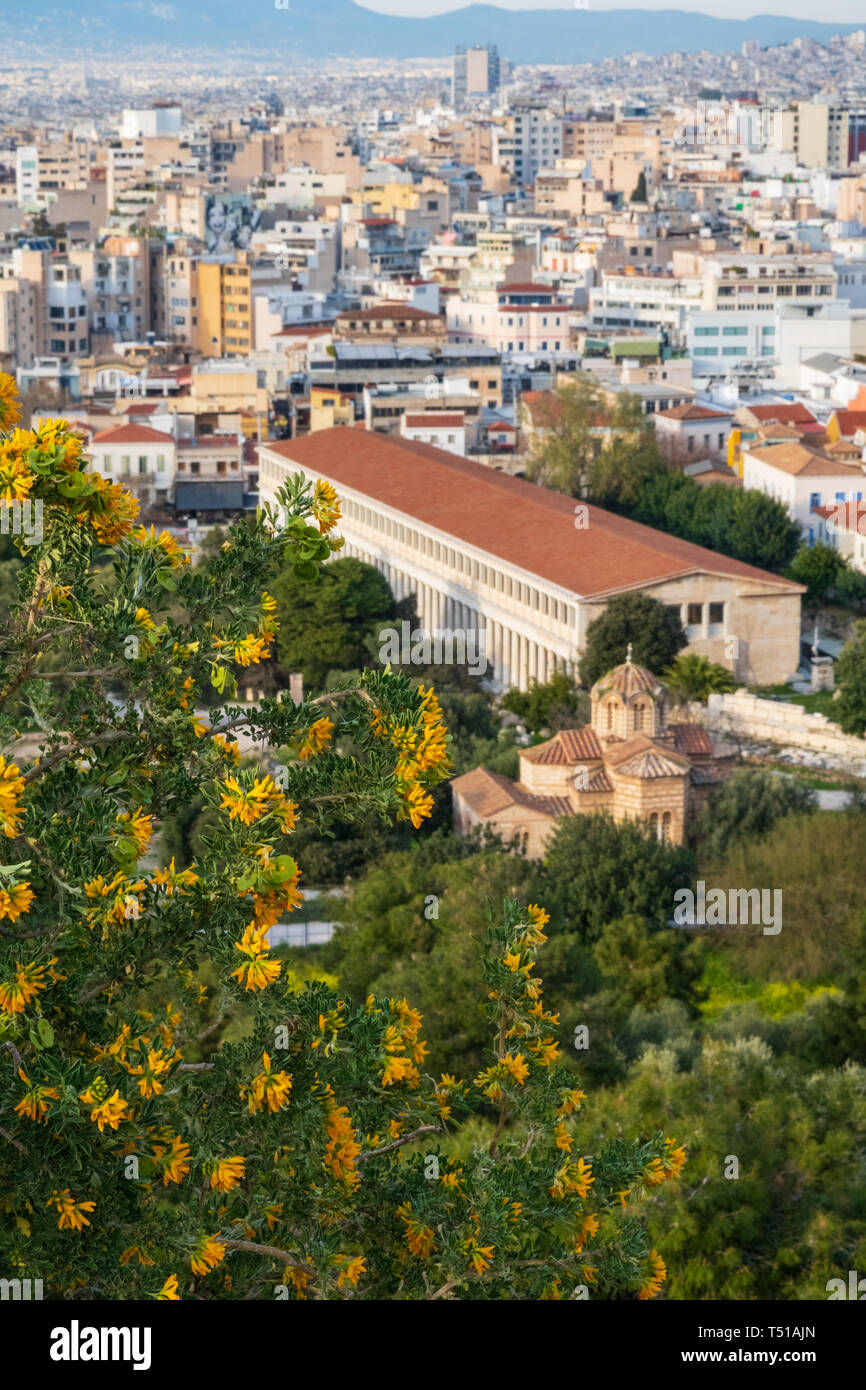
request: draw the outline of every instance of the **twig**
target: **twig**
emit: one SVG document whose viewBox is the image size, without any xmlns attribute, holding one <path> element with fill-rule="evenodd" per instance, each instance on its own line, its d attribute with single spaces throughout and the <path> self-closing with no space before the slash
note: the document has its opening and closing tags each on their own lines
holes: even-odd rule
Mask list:
<svg viewBox="0 0 866 1390">
<path fill-rule="evenodd" d="M 192 1071 L 196 1072 L 210 1070 L 214 1069 L 214 1064 L 205 1062 L 197 1063 L 188 1063 L 182 1062 L 177 1066 L 176 1071 Z"/>
<path fill-rule="evenodd" d="M 434 1293 L 430 1297 L 430 1302 L 443 1297 L 455 1287 L 458 1282 L 456 1278 L 451 1278 Z"/>
<path fill-rule="evenodd" d="M 221 1237 L 216 1237 L 227 1251 L 239 1250 L 248 1253 L 253 1253 L 276 1259 L 282 1262 L 315 1275 L 316 1271 L 314 1267 L 293 1255 L 277 1247 L 250 1241 L 229 1239 Z"/>
<path fill-rule="evenodd" d="M 4 1128 L 0 1128 L 0 1136 L 7 1140 L 11 1144 L 19 1151 L 23 1154 L 27 1154 L 28 1150 Z"/>
<path fill-rule="evenodd" d="M 360 1153 L 356 1158 L 356 1166 L 371 1159 L 384 1155 L 413 1141 L 421 1135 L 432 1132 L 439 1133 L 442 1128 L 438 1125 L 425 1125 L 407 1134 L 380 1148 Z"/>
<path fill-rule="evenodd" d="M 15 1044 L 10 1041 L 5 1041 L 2 1045 L 12 1053 L 14 1063 L 16 1070 L 23 1069 L 23 1059 Z"/>
</svg>

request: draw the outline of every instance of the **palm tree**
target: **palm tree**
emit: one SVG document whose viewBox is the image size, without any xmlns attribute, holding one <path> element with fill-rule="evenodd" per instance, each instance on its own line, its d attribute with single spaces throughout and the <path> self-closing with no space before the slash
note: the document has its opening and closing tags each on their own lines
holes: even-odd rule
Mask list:
<svg viewBox="0 0 866 1390">
<path fill-rule="evenodd" d="M 673 697 L 679 703 L 695 701 L 705 704 L 712 693 L 727 693 L 734 690 L 735 683 L 731 674 L 726 668 L 701 655 L 687 653 L 678 656 L 662 675 L 662 679 Z"/>
</svg>

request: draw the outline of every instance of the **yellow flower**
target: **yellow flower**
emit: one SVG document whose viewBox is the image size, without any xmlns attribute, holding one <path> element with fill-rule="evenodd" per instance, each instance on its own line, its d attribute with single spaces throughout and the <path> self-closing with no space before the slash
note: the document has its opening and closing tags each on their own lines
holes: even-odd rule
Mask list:
<svg viewBox="0 0 866 1390">
<path fill-rule="evenodd" d="M 350 1192 L 360 1183 L 360 1175 L 356 1170 L 356 1158 L 361 1151 L 348 1109 L 344 1106 L 336 1107 L 330 1101 L 326 1123 L 328 1138 L 322 1164 L 328 1169 L 335 1181 L 342 1183 Z"/>
<path fill-rule="evenodd" d="M 7 1012 L 20 1013 L 46 985 L 44 978 L 46 967 L 33 962 L 23 965 L 16 960 L 16 977 L 12 980 L 6 979 L 0 983 L 0 1008 Z"/>
<path fill-rule="evenodd" d="M 213 736 L 213 741 L 227 756 L 231 757 L 235 764 L 239 763 L 241 759 L 241 754 L 239 746 L 236 741 L 231 742 L 222 735 L 218 734 Z"/>
<path fill-rule="evenodd" d="M 24 1097 L 15 1108 L 16 1113 L 37 1123 L 46 1117 L 50 1108 L 46 1103 L 48 1099 L 59 1099 L 59 1091 L 47 1085 L 32 1085 L 22 1068 L 18 1068 L 18 1075 L 28 1088 Z"/>
<path fill-rule="evenodd" d="M 6 373 L 0 373 L 0 430 L 7 430 L 14 426 L 20 418 L 20 404 L 17 385 L 13 377 Z"/>
<path fill-rule="evenodd" d="M 95 1122 L 102 1134 L 107 1124 L 112 1130 L 116 1130 L 123 1119 L 127 1118 L 124 1113 L 128 1108 L 128 1102 L 120 1096 L 119 1092 L 116 1088 L 113 1095 L 100 1102 L 92 1093 L 90 1086 L 79 1098 L 85 1103 L 92 1105 L 91 1116 L 91 1121 Z"/>
<path fill-rule="evenodd" d="M 298 752 L 299 760 L 305 761 L 310 759 L 313 755 L 322 751 L 331 741 L 334 724 L 331 719 L 325 717 L 317 719 L 306 731 L 297 730 L 294 737 L 302 737 Z"/>
<path fill-rule="evenodd" d="M 434 804 L 432 796 L 426 793 L 420 783 L 416 783 L 403 793 L 406 808 L 398 812 L 397 819 L 409 819 L 415 829 L 419 829 L 423 820 L 431 815 Z"/>
<path fill-rule="evenodd" d="M 277 1072 L 271 1071 L 271 1061 L 268 1054 L 264 1052 L 263 1059 L 264 1067 L 262 1072 L 257 1075 L 251 1083 L 248 1104 L 249 1111 L 254 1114 L 266 1107 L 270 1113 L 275 1113 L 288 1104 L 292 1085 L 292 1077 L 283 1070 Z"/>
<path fill-rule="evenodd" d="M 653 1270 L 642 1285 L 638 1295 L 639 1300 L 646 1301 L 656 1297 L 667 1277 L 666 1267 L 662 1259 L 656 1250 L 652 1249 L 649 1253 L 649 1259 Z"/>
<path fill-rule="evenodd" d="M 320 533 L 327 534 L 337 523 L 341 517 L 341 510 L 336 491 L 332 485 L 318 478 L 315 487 L 312 502 L 312 512 L 319 524 Z"/>
<path fill-rule="evenodd" d="M 46 1203 L 47 1207 L 53 1204 L 59 1213 L 58 1228 L 62 1230 L 67 1229 L 79 1230 L 90 1223 L 85 1213 L 94 1211 L 96 1203 L 92 1200 L 76 1202 L 68 1187 L 59 1192 L 56 1188 Z"/>
<path fill-rule="evenodd" d="M 119 1261 L 120 1265 L 126 1267 L 134 1258 L 139 1265 L 145 1267 L 153 1267 L 155 1262 L 147 1253 L 146 1251 L 137 1246 L 132 1246 L 123 1251 L 119 1257 Z"/>
<path fill-rule="evenodd" d="M 594 1215 L 590 1214 L 583 1221 L 574 1239 L 574 1251 L 581 1252 L 584 1248 L 587 1240 L 594 1238 L 599 1231 L 600 1225 L 598 1217 Z"/>
<path fill-rule="evenodd" d="M 112 546 L 129 534 L 140 509 L 140 502 L 120 484 L 111 483 L 97 475 L 93 475 L 97 488 L 95 503 L 97 509 L 90 516 L 90 523 L 98 539 L 103 544 Z"/>
<path fill-rule="evenodd" d="M 173 1273 L 169 1275 L 160 1291 L 156 1296 L 157 1300 L 164 1301 L 179 1301 L 180 1296 L 178 1292 L 178 1275 Z"/>
<path fill-rule="evenodd" d="M 163 1185 L 167 1186 L 171 1183 L 180 1183 L 190 1170 L 190 1147 L 181 1140 L 179 1135 L 175 1135 L 172 1139 L 169 1147 L 163 1144 L 153 1145 L 153 1155 L 157 1166 L 162 1170 L 163 1178 Z"/>
<path fill-rule="evenodd" d="M 10 455 L 4 452 L 4 446 L 0 444 L 0 502 L 10 503 L 16 501 L 22 501 L 28 497 L 29 492 L 36 480 L 36 476 L 19 456 Z"/>
<path fill-rule="evenodd" d="M 504 958 L 504 963 L 511 972 L 516 972 L 520 969 L 521 959 L 519 952 L 509 952 Z"/>
<path fill-rule="evenodd" d="M 30 888 L 29 880 L 7 888 L 0 887 L 0 920 L 7 917 L 13 922 L 29 911 L 35 895 Z"/>
<path fill-rule="evenodd" d="M 134 620 L 136 625 L 143 627 L 149 630 L 155 630 L 155 623 L 148 609 L 144 607 L 139 607 L 136 611 Z"/>
<path fill-rule="evenodd" d="M 463 1249 L 468 1259 L 470 1267 L 478 1274 L 482 1274 L 490 1265 L 494 1252 L 494 1245 L 481 1246 L 474 1237 L 469 1237 L 463 1244 Z"/>
<path fill-rule="evenodd" d="M 520 1052 L 514 1055 L 507 1053 L 501 1060 L 502 1064 L 516 1081 L 519 1085 L 523 1085 L 526 1078 L 529 1074 L 529 1068 Z"/>
<path fill-rule="evenodd" d="M 385 1058 L 384 1070 L 382 1078 L 383 1087 L 406 1079 L 412 1086 L 417 1085 L 419 1077 L 417 1068 L 407 1057 L 399 1057 L 391 1055 Z"/>
<path fill-rule="evenodd" d="M 143 813 L 143 809 L 140 805 L 135 812 L 118 813 L 116 820 L 123 830 L 135 843 L 139 856 L 144 855 L 148 848 L 153 831 L 153 817 Z"/>
<path fill-rule="evenodd" d="M 397 1208 L 397 1214 L 406 1226 L 406 1237 L 408 1246 L 411 1253 L 422 1258 L 428 1258 L 435 1248 L 434 1232 L 431 1227 L 422 1224 L 412 1215 L 411 1204 L 407 1201 Z"/>
<path fill-rule="evenodd" d="M 139 1077 L 138 1084 L 140 1094 L 147 1099 L 162 1093 L 164 1088 L 161 1078 L 165 1077 L 170 1070 L 174 1059 L 165 1057 L 160 1049 L 149 1048 L 147 1054 L 147 1063 L 128 1067 L 130 1074 Z"/>
<path fill-rule="evenodd" d="M 209 1168 L 210 1187 L 218 1191 L 229 1191 L 238 1185 L 245 1175 L 245 1161 L 243 1157 L 236 1156 L 231 1158 L 218 1160 Z"/>
<path fill-rule="evenodd" d="M 0 754 L 0 823 L 7 838 L 13 838 L 19 833 L 20 823 L 25 813 L 18 803 L 25 787 L 25 781 L 16 765 L 12 763 L 7 764 L 2 754 Z"/>
<path fill-rule="evenodd" d="M 155 870 L 150 880 L 152 885 L 165 888 L 166 895 L 172 895 L 176 890 L 180 895 L 184 895 L 184 889 L 199 881 L 199 877 L 191 867 L 181 870 L 176 870 L 174 856 L 167 867 Z"/>
<path fill-rule="evenodd" d="M 556 1172 L 553 1183 L 548 1190 L 554 1198 L 562 1198 L 569 1194 L 575 1194 L 586 1199 L 590 1186 L 595 1180 L 591 1172 L 591 1168 L 581 1156 L 575 1164 L 571 1159 L 567 1159 Z"/>
<path fill-rule="evenodd" d="M 339 1271 L 337 1281 L 338 1287 L 343 1287 L 346 1282 L 351 1283 L 353 1287 L 357 1285 L 362 1274 L 366 1272 L 366 1261 L 364 1257 L 339 1254 L 334 1257 L 334 1263 Z"/>
<path fill-rule="evenodd" d="M 245 637 L 236 643 L 234 647 L 234 660 L 244 668 L 267 659 L 270 655 L 268 643 L 266 639 L 254 633 L 247 633 Z"/>
<path fill-rule="evenodd" d="M 270 775 L 255 779 L 251 788 L 245 790 L 234 776 L 226 778 L 223 784 L 226 789 L 220 804 L 220 809 L 228 809 L 230 820 L 239 819 L 243 825 L 249 826 L 253 824 L 270 809 L 272 800 L 282 802 L 282 795 Z"/>
<path fill-rule="evenodd" d="M 255 923 L 250 923 L 246 928 L 241 942 L 234 942 L 235 948 L 250 958 L 231 973 L 240 983 L 244 983 L 247 991 L 267 988 L 281 973 L 281 962 L 268 957 L 267 927 L 257 928 Z"/>
<path fill-rule="evenodd" d="M 190 1265 L 193 1273 L 202 1276 L 206 1275 L 225 1258 L 225 1246 L 218 1240 L 218 1232 L 211 1236 L 201 1236 L 190 1258 Z"/>
</svg>

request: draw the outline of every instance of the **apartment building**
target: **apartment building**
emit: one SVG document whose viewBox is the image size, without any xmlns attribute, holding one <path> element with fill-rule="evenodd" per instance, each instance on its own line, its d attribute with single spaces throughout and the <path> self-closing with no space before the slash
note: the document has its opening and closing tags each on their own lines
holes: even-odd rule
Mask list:
<svg viewBox="0 0 866 1390">
<path fill-rule="evenodd" d="M 122 482 L 138 499 L 143 506 L 165 504 L 168 500 L 174 483 L 177 461 L 177 448 L 172 435 L 136 422 L 119 425 L 95 432 L 89 449 L 93 470 L 114 481 Z"/>
<path fill-rule="evenodd" d="M 199 257 L 197 263 L 198 327 L 191 340 L 199 346 L 202 352 L 214 357 L 247 357 L 253 346 L 251 289 L 252 281 L 248 252 L 239 251 L 232 255 L 208 255 Z"/>
<path fill-rule="evenodd" d="M 150 271 L 151 263 L 148 241 L 142 237 L 109 236 L 98 248 L 69 251 L 69 262 L 79 268 L 90 311 L 90 325 L 96 351 L 103 349 L 118 341 L 142 342 L 151 327 Z"/>
<path fill-rule="evenodd" d="M 469 48 L 458 48 L 452 60 L 452 104 L 457 111 L 465 105 L 467 97 L 490 94 L 498 90 L 500 85 L 500 61 L 497 48 L 476 46 Z"/>
</svg>

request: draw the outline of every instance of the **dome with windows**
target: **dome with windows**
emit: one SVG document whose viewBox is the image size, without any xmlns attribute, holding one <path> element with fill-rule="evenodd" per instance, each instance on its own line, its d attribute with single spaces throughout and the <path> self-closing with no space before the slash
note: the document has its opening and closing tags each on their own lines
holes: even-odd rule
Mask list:
<svg viewBox="0 0 866 1390">
<path fill-rule="evenodd" d="M 591 692 L 592 709 L 591 724 L 600 739 L 626 739 L 642 733 L 650 737 L 657 737 L 665 732 L 670 705 L 670 698 L 665 687 L 651 671 L 632 662 L 630 642 L 627 651 L 626 661 L 601 677 L 593 686 Z"/>
</svg>

